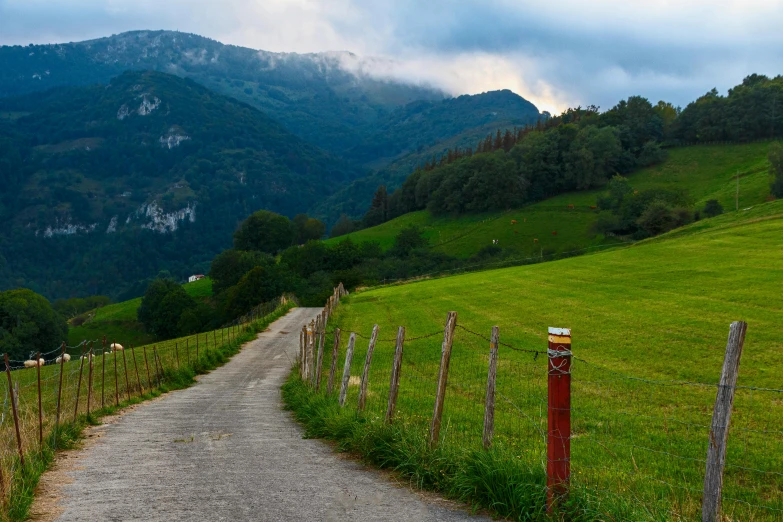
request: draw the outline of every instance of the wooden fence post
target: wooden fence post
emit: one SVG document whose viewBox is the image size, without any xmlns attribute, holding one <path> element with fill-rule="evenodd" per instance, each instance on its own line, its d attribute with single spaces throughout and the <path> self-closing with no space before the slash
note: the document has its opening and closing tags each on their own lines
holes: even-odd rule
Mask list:
<svg viewBox="0 0 783 522">
<path fill-rule="evenodd" d="M 494 433 L 495 395 L 498 352 L 499 334 L 499 326 L 493 326 L 491 334 L 487 387 L 485 402 L 483 441 L 484 449 L 490 449 Z"/>
<path fill-rule="evenodd" d="M 311 374 L 309 379 L 312 386 L 315 388 L 318 371 L 317 364 L 319 359 L 318 354 L 319 339 L 321 334 L 321 315 L 319 314 L 316 318 L 312 335 L 312 359 L 313 365 Z"/>
<path fill-rule="evenodd" d="M 713 414 L 707 456 L 702 511 L 702 522 L 717 522 L 720 510 L 726 447 L 738 374 L 739 365 L 748 324 L 740 320 L 731 324 L 722 371 Z"/>
<path fill-rule="evenodd" d="M 61 408 L 61 401 L 63 381 L 64 367 L 65 358 L 64 358 L 66 347 L 66 343 L 62 342 L 61 348 L 60 365 L 60 375 L 58 391 L 57 402 L 56 421 L 55 425 L 56 429 L 56 432 L 59 432 L 59 424 Z"/>
<path fill-rule="evenodd" d="M 148 361 L 146 349 L 146 344 L 143 348 L 144 359 L 145 363 L 146 371 L 148 379 L 148 385 L 151 389 L 154 388 L 154 387 L 151 380 L 150 372 L 148 364 Z"/>
<path fill-rule="evenodd" d="M 139 373 L 138 369 L 138 365 L 137 361 L 135 357 L 135 352 L 134 347 L 131 343 L 130 347 L 134 364 L 135 372 L 137 380 L 137 384 L 139 391 L 139 395 L 143 394 L 144 389 L 142 385 L 141 385 Z"/>
<path fill-rule="evenodd" d="M 453 311 L 448 313 L 446 324 L 444 330 L 444 339 L 442 345 L 442 351 L 437 388 L 434 407 L 429 436 L 429 444 L 431 448 L 437 445 L 439 438 L 448 374 L 454 334 L 457 321 L 457 312 Z"/>
<path fill-rule="evenodd" d="M 91 414 L 91 400 L 93 388 L 93 371 L 94 349 L 94 341 L 92 341 L 88 354 L 88 385 L 87 408 L 87 412 L 88 418 Z"/>
<path fill-rule="evenodd" d="M 373 328 L 367 352 L 361 381 L 358 402 L 358 410 L 361 411 L 365 410 L 370 367 L 378 334 L 379 327 L 376 323 Z"/>
<path fill-rule="evenodd" d="M 161 383 L 160 378 L 160 371 L 158 365 L 159 361 L 157 352 L 156 345 L 153 345 L 153 355 L 155 366 L 156 378 L 158 387 L 160 387 Z"/>
<path fill-rule="evenodd" d="M 82 348 L 82 353 L 80 359 L 80 367 L 78 380 L 76 393 L 74 415 L 73 422 L 76 423 L 78 415 L 78 408 L 80 396 L 81 385 L 83 372 L 84 362 L 84 357 L 86 344 L 85 342 L 85 347 Z"/>
<path fill-rule="evenodd" d="M 40 371 L 40 365 L 41 354 L 39 351 L 36 358 L 37 364 L 36 366 L 37 370 L 38 404 L 39 432 L 39 441 L 40 449 L 43 449 L 43 431 L 42 398 L 41 386 Z M 0 496 L 2 496 L 2 490 L 0 490 Z"/>
<path fill-rule="evenodd" d="M 327 387 L 327 394 L 331 394 L 333 390 L 335 373 L 337 364 L 339 347 L 340 337 L 341 332 L 339 328 L 335 328 L 334 333 L 334 339 L 331 364 Z"/>
<path fill-rule="evenodd" d="M 106 352 L 105 347 L 106 349 L 106 338 L 107 337 L 103 336 L 102 343 L 102 381 L 101 404 L 102 410 L 105 406 L 105 372 Z"/>
<path fill-rule="evenodd" d="M 177 368 L 178 370 L 180 369 L 180 365 L 178 353 L 178 342 L 175 342 L 175 352 Z"/>
<path fill-rule="evenodd" d="M 303 330 L 299 330 L 299 342 L 300 340 L 299 349 L 299 355 L 298 359 L 299 367 L 300 378 L 303 378 L 304 362 L 304 349 Z"/>
<path fill-rule="evenodd" d="M 320 326 L 321 329 L 319 343 L 315 383 L 316 390 L 320 390 L 321 378 L 325 344 L 326 328 L 326 316 L 324 312 L 321 316 L 322 318 Z"/>
<path fill-rule="evenodd" d="M 126 349 L 122 349 L 123 355 L 123 363 L 125 376 L 126 386 L 126 392 L 128 400 L 129 402 L 131 398 L 131 392 L 130 390 L 128 374 L 127 365 Z"/>
<path fill-rule="evenodd" d="M 567 495 L 570 478 L 571 395 L 571 329 L 549 327 L 548 332 L 548 423 L 547 460 L 547 511 L 551 512 L 559 500 Z"/>
<path fill-rule="evenodd" d="M 391 424 L 396 410 L 396 403 L 398 395 L 402 360 L 405 335 L 405 327 L 400 326 L 397 333 L 395 352 L 391 376 L 386 416 L 386 423 Z"/>
<path fill-rule="evenodd" d="M 112 345 L 113 349 L 113 353 L 115 380 L 115 404 L 118 408 L 119 404 L 119 391 L 117 361 L 117 353 L 116 338 L 115 341 Z"/>
<path fill-rule="evenodd" d="M 19 397 L 14 393 L 9 360 L 7 352 L 4 356 L 9 388 L 9 393 L 15 427 L 19 455 L 22 468 L 25 464 L 22 441 L 19 423 L 17 403 Z"/>
<path fill-rule="evenodd" d="M 199 354 L 199 340 L 198 333 L 196 333 L 196 360 L 198 364 Z"/>
<path fill-rule="evenodd" d="M 353 357 L 356 334 L 353 331 L 350 335 L 346 354 L 339 398 L 339 404 L 342 408 L 345 403 L 350 376 L 351 363 Z"/>
</svg>

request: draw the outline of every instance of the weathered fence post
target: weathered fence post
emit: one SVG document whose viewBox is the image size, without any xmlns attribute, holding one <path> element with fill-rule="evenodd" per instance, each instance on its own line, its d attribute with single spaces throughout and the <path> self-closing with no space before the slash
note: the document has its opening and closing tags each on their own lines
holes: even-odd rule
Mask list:
<svg viewBox="0 0 783 522">
<path fill-rule="evenodd" d="M 159 364 L 158 354 L 157 352 L 156 345 L 153 345 L 153 356 L 155 365 L 156 377 L 158 387 L 160 387 L 161 383 L 160 376 L 160 372 L 158 364 Z"/>
<path fill-rule="evenodd" d="M 21 434 L 19 423 L 17 403 L 18 397 L 14 392 L 8 355 L 7 352 L 4 356 L 8 381 L 10 398 L 15 428 L 18 449 L 20 461 L 23 468 L 25 464 Z"/>
<path fill-rule="evenodd" d="M 713 413 L 707 456 L 702 511 L 702 522 L 718 522 L 720 511 L 726 448 L 740 361 L 748 323 L 741 321 L 731 323 L 722 372 Z"/>
<path fill-rule="evenodd" d="M 134 347 L 131 343 L 130 347 L 134 364 L 135 372 L 137 379 L 137 384 L 139 391 L 139 395 L 143 394 L 143 387 L 141 384 L 138 368 L 138 364 L 135 355 Z"/>
<path fill-rule="evenodd" d="M 358 410 L 362 412 L 365 408 L 370 368 L 379 329 L 379 327 L 376 323 L 373 328 L 366 356 L 365 363 L 361 380 L 358 402 Z"/>
<path fill-rule="evenodd" d="M 304 342 L 303 337 L 304 335 L 303 330 L 300 330 L 299 335 L 299 355 L 298 359 L 299 367 L 300 378 L 303 378 L 304 364 Z"/>
<path fill-rule="evenodd" d="M 331 364 L 327 387 L 327 394 L 331 394 L 333 390 L 335 373 L 338 359 L 338 355 L 340 338 L 340 332 L 341 332 L 339 328 L 335 328 L 334 333 L 334 340 L 332 354 Z"/>
<path fill-rule="evenodd" d="M 353 331 L 350 335 L 346 354 L 339 398 L 339 406 L 344 406 L 347 394 L 348 385 L 350 380 L 350 372 L 354 349 L 356 335 Z"/>
<path fill-rule="evenodd" d="M 62 342 L 61 348 L 60 365 L 60 375 L 58 391 L 57 402 L 56 421 L 55 426 L 56 432 L 59 432 L 59 424 L 61 408 L 61 401 L 64 371 L 64 358 L 66 347 L 65 342 Z"/>
<path fill-rule="evenodd" d="M 325 344 L 326 328 L 326 316 L 323 312 L 321 316 L 322 317 L 320 327 L 321 328 L 318 353 L 315 383 L 316 390 L 320 390 L 321 378 L 323 361 Z"/>
<path fill-rule="evenodd" d="M 148 364 L 148 359 L 147 357 L 146 344 L 143 348 L 143 352 L 144 356 L 145 366 L 148 379 L 148 385 L 151 389 L 154 387 L 152 382 L 151 379 L 150 372 Z"/>
<path fill-rule="evenodd" d="M 391 376 L 386 416 L 386 423 L 391 424 L 396 410 L 396 403 L 398 395 L 402 360 L 405 335 L 405 327 L 399 326 L 397 335 L 395 351 Z"/>
<path fill-rule="evenodd" d="M 189 338 L 186 338 L 186 358 L 188 366 L 190 365 L 189 350 Z"/>
<path fill-rule="evenodd" d="M 199 354 L 199 341 L 198 332 L 195 337 L 196 337 L 196 360 L 198 364 Z"/>
<path fill-rule="evenodd" d="M 41 449 L 43 449 L 43 431 L 42 398 L 41 386 L 40 369 L 41 363 L 40 365 L 41 354 L 39 351 L 36 358 L 37 364 L 36 366 L 37 370 L 37 377 L 38 399 L 38 409 L 39 431 L 39 444 Z M 0 490 L 0 495 L 2 495 L 2 490 Z"/>
<path fill-rule="evenodd" d="M 91 401 L 93 386 L 93 370 L 94 348 L 94 341 L 92 341 L 90 347 L 88 354 L 88 385 L 87 408 L 87 416 L 89 417 L 91 414 Z"/>
<path fill-rule="evenodd" d="M 112 345 L 113 349 L 113 353 L 115 380 L 115 404 L 118 408 L 119 404 L 119 392 L 117 360 L 117 346 L 116 339 Z"/>
<path fill-rule="evenodd" d="M 444 339 L 442 345 L 442 350 L 438 381 L 433 414 L 429 436 L 429 444 L 431 448 L 437 445 L 439 438 L 448 374 L 454 334 L 457 321 L 457 312 L 453 311 L 448 313 L 446 324 L 444 330 Z"/>
<path fill-rule="evenodd" d="M 124 349 L 122 350 L 123 354 L 123 363 L 125 376 L 126 386 L 126 392 L 128 400 L 129 402 L 131 398 L 131 393 L 129 383 L 127 364 L 126 350 Z"/>
<path fill-rule="evenodd" d="M 103 336 L 102 343 L 102 380 L 101 403 L 102 410 L 105 406 L 105 372 L 106 352 L 105 347 L 106 349 L 106 338 L 107 337 Z"/>
<path fill-rule="evenodd" d="M 82 348 L 82 353 L 80 359 L 80 367 L 78 380 L 76 393 L 74 415 L 73 420 L 74 424 L 77 420 L 78 414 L 78 409 L 82 379 L 84 363 L 85 357 L 84 359 L 86 343 L 85 341 L 85 347 Z"/>
<path fill-rule="evenodd" d="M 558 501 L 567 494 L 570 480 L 571 393 L 571 329 L 549 327 L 548 332 L 548 395 L 547 488 L 547 511 L 551 512 Z"/>
<path fill-rule="evenodd" d="M 490 449 L 494 433 L 495 396 L 499 335 L 499 326 L 493 326 L 490 341 L 490 349 L 488 373 L 487 388 L 485 402 L 483 445 L 485 449 Z"/>
<path fill-rule="evenodd" d="M 177 367 L 178 371 L 180 369 L 180 365 L 178 353 L 178 342 L 175 342 L 175 354 Z"/>
<path fill-rule="evenodd" d="M 318 352 L 319 340 L 321 333 L 321 316 L 320 314 L 316 317 L 312 337 L 312 354 L 313 368 L 309 380 L 312 386 L 315 388 L 318 371 L 318 359 L 319 361 Z"/>
</svg>

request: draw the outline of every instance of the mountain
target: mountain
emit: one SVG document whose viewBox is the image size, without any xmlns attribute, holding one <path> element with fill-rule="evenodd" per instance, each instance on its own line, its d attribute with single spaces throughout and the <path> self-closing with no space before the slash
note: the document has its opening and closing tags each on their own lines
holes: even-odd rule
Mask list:
<svg viewBox="0 0 783 522">
<path fill-rule="evenodd" d="M 351 53 L 337 52 L 306 54 L 270 52 L 224 44 L 201 36 L 171 31 L 134 31 L 95 40 L 63 44 L 0 47 L 0 97 L 28 94 L 56 86 L 104 83 L 126 70 L 155 70 L 190 78 L 217 92 L 233 97 L 259 108 L 301 138 L 335 152 L 348 150 L 394 109 L 415 101 L 439 101 L 447 96 L 440 90 L 393 81 L 376 79 L 363 72 L 361 60 Z"/>
<path fill-rule="evenodd" d="M 249 105 L 215 93 L 190 80 L 159 72 L 126 72 L 105 85 L 60 88 L 17 98 L 0 99 L 0 223 L 0 288 L 26 286 L 53 298 L 88 292 L 115 295 L 164 269 L 179 277 L 207 269 L 208 260 L 228 245 L 237 223 L 255 210 L 265 208 L 291 216 L 307 210 L 343 185 L 366 174 L 362 170 L 292 135 L 283 126 Z"/>
<path fill-rule="evenodd" d="M 382 184 L 391 190 L 399 187 L 416 168 L 435 157 L 439 157 L 450 149 L 474 149 L 479 141 L 500 130 L 512 129 L 534 123 L 540 119 L 549 117 L 549 113 L 540 113 L 534 105 L 520 96 L 508 90 L 502 90 L 473 95 L 465 95 L 439 102 L 416 102 L 393 112 L 375 133 L 369 136 L 348 155 L 353 158 L 381 168 L 377 171 L 351 183 L 320 202 L 312 212 L 332 224 L 343 214 L 356 218 L 361 217 L 366 211 L 375 190 Z"/>
<path fill-rule="evenodd" d="M 507 90 L 451 99 L 440 90 L 373 76 L 368 72 L 385 68 L 383 60 L 359 57 L 346 51 L 305 54 L 268 52 L 224 44 L 198 35 L 167 31 L 136 31 L 84 42 L 46 45 L 0 46 L 0 97 L 26 94 L 43 91 L 54 86 L 90 85 L 105 82 L 127 70 L 155 70 L 190 78 L 216 92 L 230 96 L 256 107 L 283 124 L 288 130 L 307 141 L 374 169 L 380 169 L 412 153 L 430 153 L 432 147 L 470 129 L 485 134 L 499 128 L 535 122 L 540 113 L 532 104 Z"/>
</svg>

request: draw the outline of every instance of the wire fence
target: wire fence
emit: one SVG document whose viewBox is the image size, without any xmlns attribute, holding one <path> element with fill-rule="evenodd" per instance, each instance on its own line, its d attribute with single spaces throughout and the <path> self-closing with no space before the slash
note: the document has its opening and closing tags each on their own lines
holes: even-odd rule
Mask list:
<svg viewBox="0 0 783 522">
<path fill-rule="evenodd" d="M 24 458 L 35 458 L 42 451 L 57 450 L 58 432 L 91 414 L 110 412 L 112 408 L 140 400 L 153 391 L 157 392 L 180 371 L 196 372 L 218 351 L 238 346 L 237 338 L 250 328 L 253 323 L 294 302 L 292 297 L 284 296 L 258 306 L 246 314 L 218 329 L 143 346 L 122 345 L 114 339 L 98 339 L 86 340 L 74 346 L 63 345 L 41 354 L 33 353 L 28 361 L 9 360 L 0 385 L 0 505 L 5 505 L 21 478 Z M 43 361 L 40 366 L 34 364 L 39 358 Z"/>
<path fill-rule="evenodd" d="M 391 332 L 380 330 L 373 344 L 372 324 L 363 331 L 340 331 L 335 369 L 330 368 L 331 356 L 322 357 L 324 374 L 338 374 L 332 394 L 345 394 L 344 407 L 362 409 L 367 423 L 390 422 L 390 394 L 397 396 L 392 421 L 417 437 L 447 449 L 452 457 L 493 448 L 537 476 L 551 479 L 560 444 L 569 471 L 565 482 L 569 495 L 612 520 L 689 520 L 702 518 L 709 448 L 722 446 L 725 453 L 720 494 L 722 520 L 783 521 L 783 389 L 676 380 L 645 379 L 644 375 L 629 375 L 547 346 L 513 346 L 502 342 L 503 332 L 500 328 L 493 392 L 490 388 L 491 332 L 479 333 L 469 325 L 457 324 L 450 339 L 448 323 L 445 331 L 405 332 L 396 391 L 394 380 L 395 357 L 399 344 Z M 326 326 L 336 311 L 330 303 L 324 321 L 307 326 L 302 344 L 313 343 L 312 359 L 317 362 L 321 336 L 327 353 L 332 353 L 339 328 L 340 313 Z M 570 382 L 567 411 L 570 431 L 560 440 L 553 436 L 553 394 L 552 380 L 567 376 Z M 720 430 L 713 418 L 717 394 L 728 388 L 733 395 L 733 413 L 725 446 L 715 437 Z M 543 479 L 526 485 L 544 499 L 558 484 Z M 432 440 L 441 381 L 445 384 L 437 438 Z M 552 375 L 552 361 L 567 354 L 568 367 Z M 353 356 L 347 363 L 345 390 L 340 385 L 351 337 L 354 343 Z M 490 443 L 486 444 L 490 397 L 492 404 Z M 450 354 L 444 381 L 444 352 L 448 343 Z"/>
</svg>

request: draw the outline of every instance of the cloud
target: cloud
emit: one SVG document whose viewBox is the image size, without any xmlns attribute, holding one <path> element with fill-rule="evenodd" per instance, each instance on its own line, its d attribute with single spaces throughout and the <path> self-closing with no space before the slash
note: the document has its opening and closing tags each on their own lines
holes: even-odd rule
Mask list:
<svg viewBox="0 0 783 522">
<path fill-rule="evenodd" d="M 558 111 L 570 106 L 594 103 L 607 109 L 626 96 L 637 94 L 683 105 L 715 86 L 724 91 L 752 72 L 779 75 L 779 55 L 783 47 L 783 3 L 776 0 L 649 0 L 643 3 L 614 0 L 549 0 L 543 3 L 521 0 L 404 0 L 371 2 L 356 0 L 172 0 L 0 0 L 0 43 L 77 41 L 133 29 L 175 29 L 205 35 L 223 42 L 273 51 L 313 52 L 329 50 L 349 50 L 368 59 L 344 66 L 361 67 L 370 75 L 436 85 L 455 95 L 510 87 L 545 110 Z"/>
</svg>

